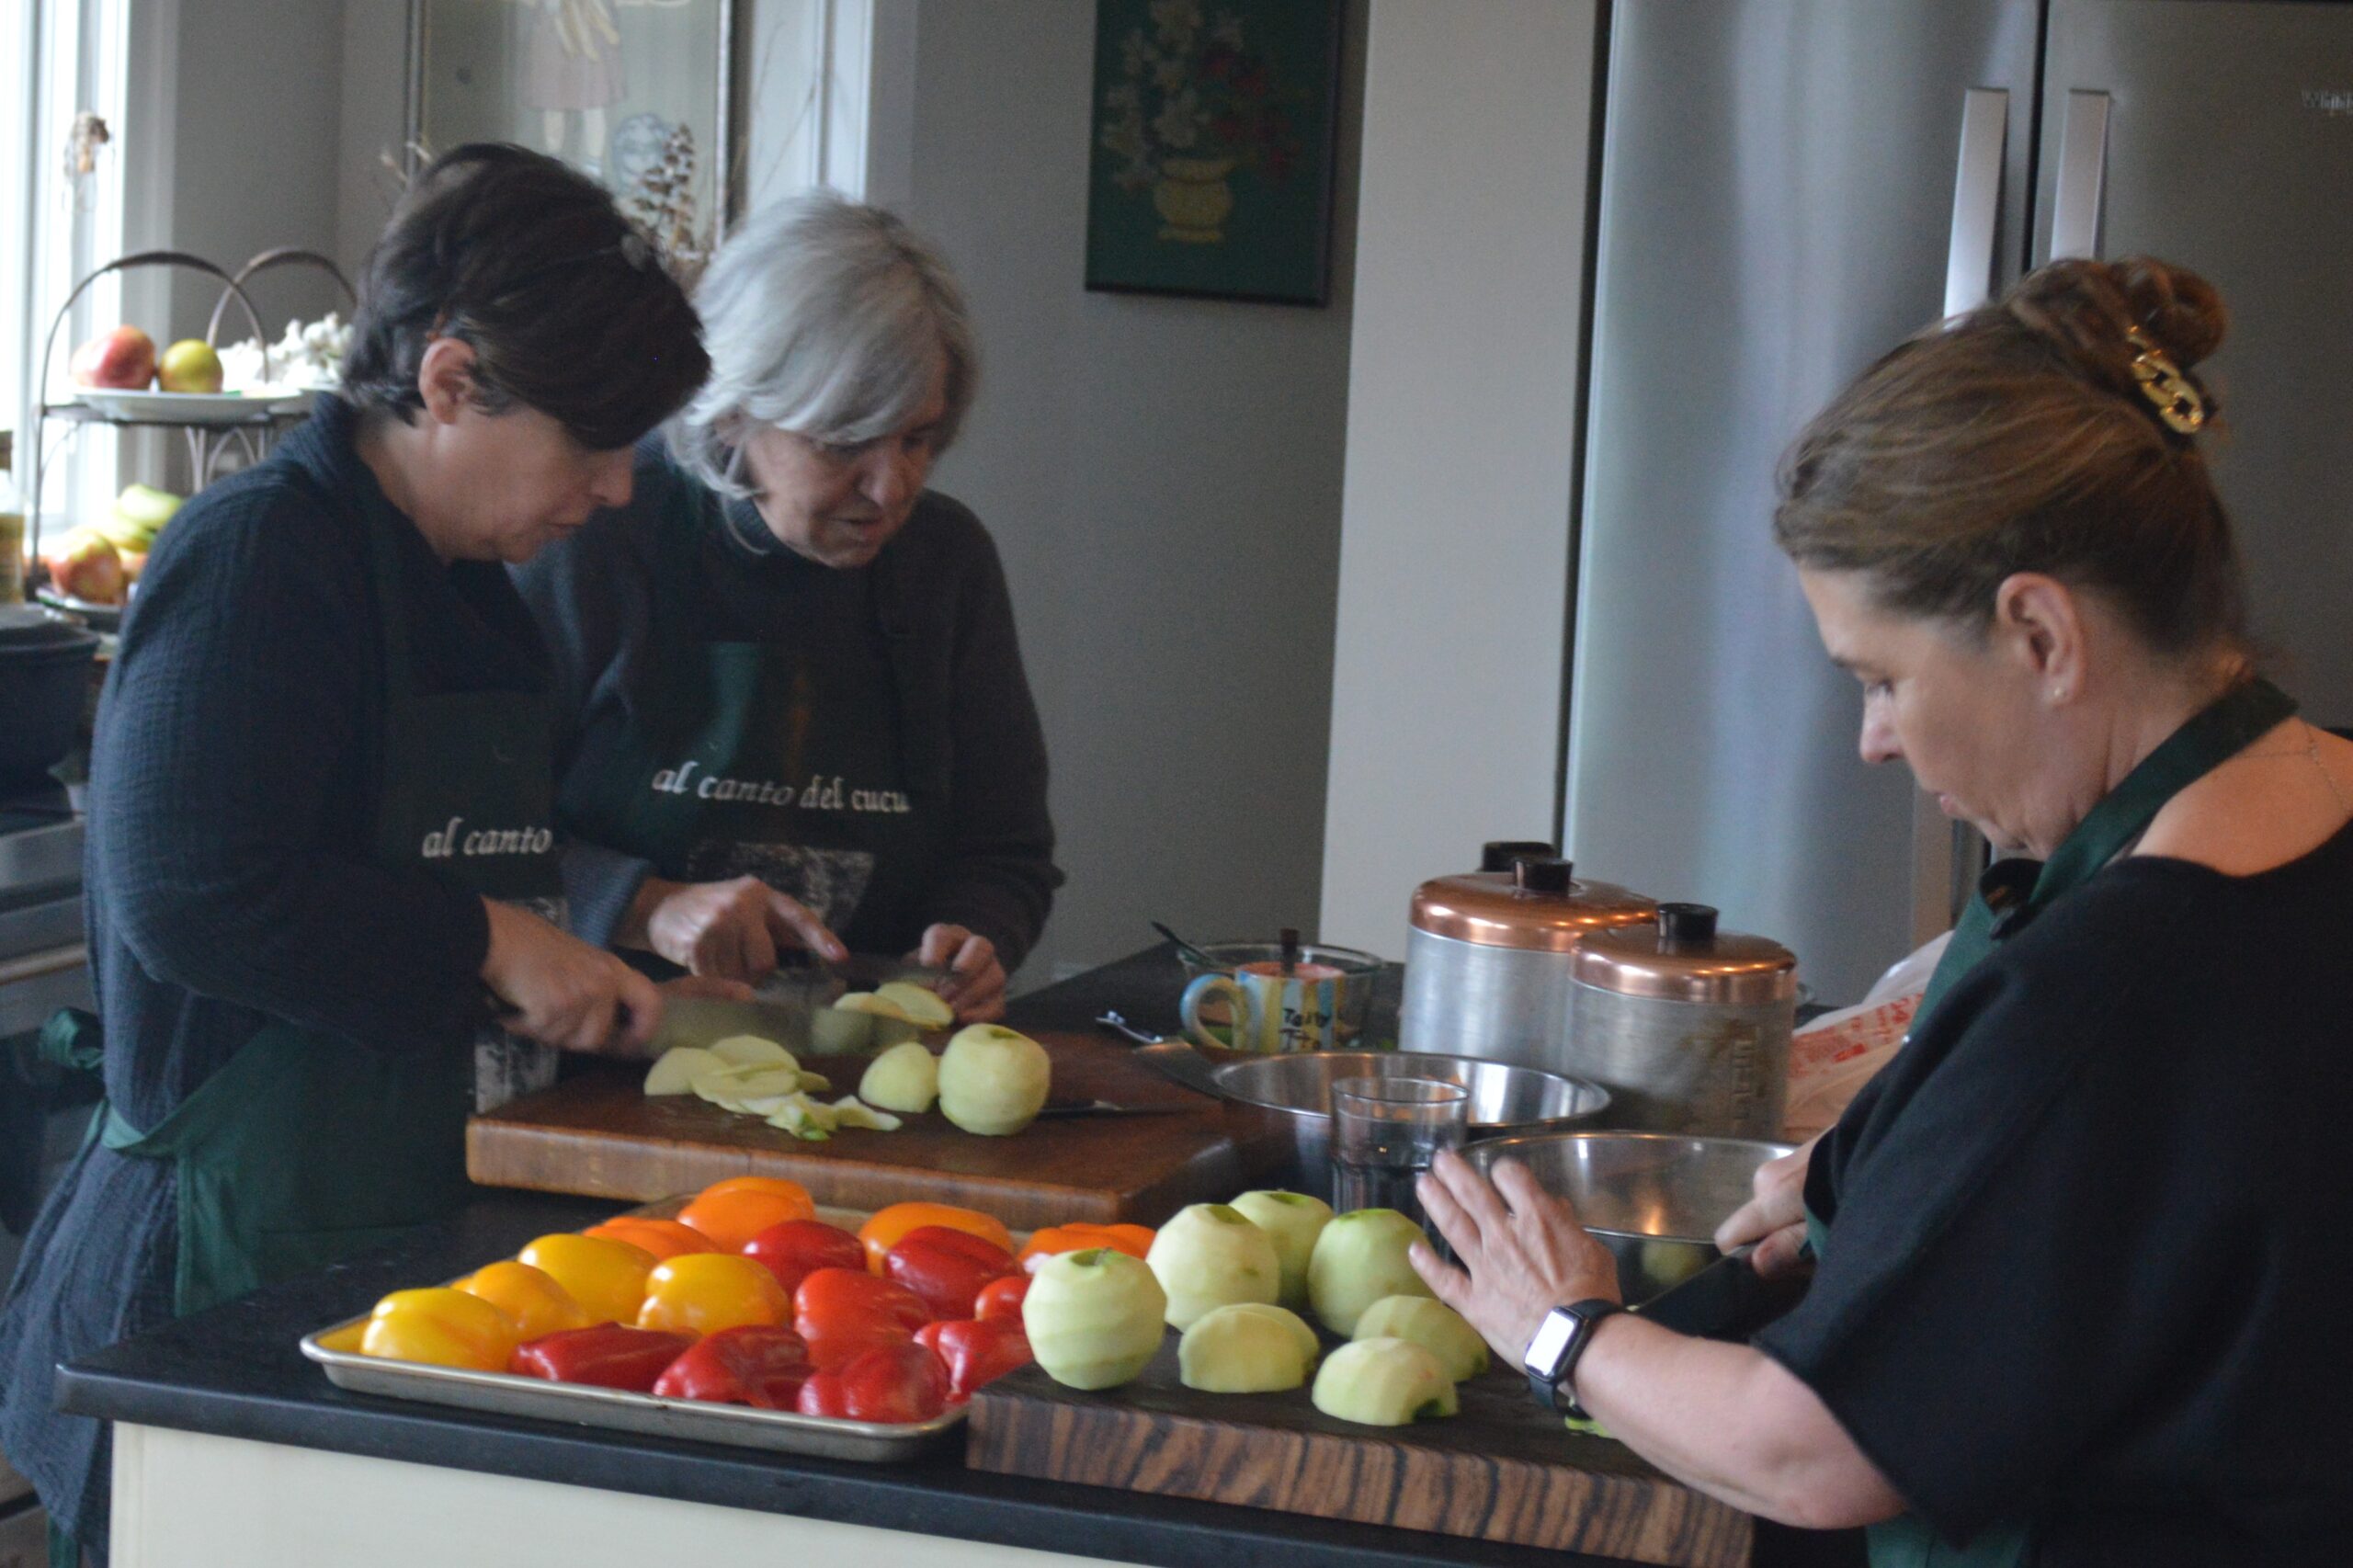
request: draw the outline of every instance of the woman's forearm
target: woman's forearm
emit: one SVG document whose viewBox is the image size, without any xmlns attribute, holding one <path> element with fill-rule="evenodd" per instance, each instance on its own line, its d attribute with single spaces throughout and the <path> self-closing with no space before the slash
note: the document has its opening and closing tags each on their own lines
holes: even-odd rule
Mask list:
<svg viewBox="0 0 2353 1568">
<path fill-rule="evenodd" d="M 1904 1503 L 1815 1394 L 1787 1369 L 1751 1347 L 1688 1337 L 1622 1313 L 1601 1324 L 1573 1373 L 1577 1400 L 1613 1437 L 1685 1483 L 1753 1514 L 1801 1528 L 1838 1528 L 1876 1522 L 1903 1512 Z"/>
</svg>

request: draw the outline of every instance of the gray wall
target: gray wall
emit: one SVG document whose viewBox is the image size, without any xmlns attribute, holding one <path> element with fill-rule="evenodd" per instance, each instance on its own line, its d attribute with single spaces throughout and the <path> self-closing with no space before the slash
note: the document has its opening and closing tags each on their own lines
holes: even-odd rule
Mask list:
<svg viewBox="0 0 2353 1568">
<path fill-rule="evenodd" d="M 1418 3 L 1376 6 L 1370 34 L 1357 275 L 1361 311 L 1355 329 L 1321 921 L 1331 939 L 1403 957 L 1411 894 L 1423 880 L 1472 869 L 1483 840 L 1552 836 L 1568 603 L 1572 450 L 1579 413 L 1576 385 L 1594 33 L 1594 0 L 1485 0 L 1468 7 Z"/>
<path fill-rule="evenodd" d="M 232 269 L 262 249 L 290 244 L 334 254 L 336 249 L 343 59 L 341 6 L 314 0 L 177 0 L 176 132 L 168 233 L 176 247 L 192 251 Z M 255 285 L 256 301 L 273 339 L 293 313 L 308 319 L 342 305 L 330 280 L 308 268 L 267 274 Z M 193 274 L 174 280 L 173 335 L 199 335 L 220 289 Z M 249 335 L 232 315 L 222 330 L 224 341 Z"/>
<path fill-rule="evenodd" d="M 975 507 L 1003 548 L 1053 762 L 1053 807 L 1070 881 L 1024 985 L 1147 945 L 1155 917 L 1200 940 L 1313 926 L 1320 885 L 1349 344 L 1357 126 L 1364 10 L 1350 7 L 1334 303 L 1315 309 L 1086 293 L 1082 288 L 1094 6 L 1086 0 L 933 0 L 918 8 L 909 220 L 943 245 L 964 277 L 984 349 L 983 389 L 961 444 L 942 462 L 935 483 Z"/>
</svg>

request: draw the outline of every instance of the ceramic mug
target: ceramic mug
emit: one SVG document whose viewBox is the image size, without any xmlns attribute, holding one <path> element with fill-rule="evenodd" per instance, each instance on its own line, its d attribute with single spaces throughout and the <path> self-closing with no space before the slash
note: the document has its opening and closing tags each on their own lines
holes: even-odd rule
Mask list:
<svg viewBox="0 0 2353 1568">
<path fill-rule="evenodd" d="M 1254 1053 L 1281 1053 L 1337 1048 L 1340 1021 L 1345 1015 L 1350 980 L 1339 968 L 1313 962 L 1296 962 L 1287 974 L 1278 960 L 1241 964 L 1232 974 L 1201 974 L 1188 985 L 1178 1007 L 1187 1037 L 1198 1045 Z M 1220 1038 L 1202 1018 L 1204 1003 L 1222 1002 L 1232 1039 Z"/>
</svg>

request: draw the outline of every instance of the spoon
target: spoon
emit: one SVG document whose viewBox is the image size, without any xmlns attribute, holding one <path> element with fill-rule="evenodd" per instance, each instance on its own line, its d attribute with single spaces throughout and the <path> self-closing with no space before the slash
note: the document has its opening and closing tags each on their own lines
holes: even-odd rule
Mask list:
<svg viewBox="0 0 2353 1568">
<path fill-rule="evenodd" d="M 1155 920 L 1148 922 L 1157 933 L 1176 946 L 1181 952 L 1199 967 L 1213 970 L 1224 967 L 1203 949 L 1181 937 L 1164 923 Z"/>
<path fill-rule="evenodd" d="M 1213 1076 L 1212 1063 L 1184 1040 L 1157 1036 L 1132 1027 L 1118 1011 L 1107 1011 L 1097 1018 L 1097 1025 L 1122 1036 L 1139 1045 L 1138 1056 L 1172 1081 L 1199 1093 L 1220 1098 L 1226 1096 Z"/>
</svg>

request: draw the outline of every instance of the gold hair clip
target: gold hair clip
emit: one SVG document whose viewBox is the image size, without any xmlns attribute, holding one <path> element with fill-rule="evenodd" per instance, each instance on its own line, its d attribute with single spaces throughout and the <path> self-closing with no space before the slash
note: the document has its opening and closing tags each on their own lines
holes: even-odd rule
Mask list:
<svg viewBox="0 0 2353 1568">
<path fill-rule="evenodd" d="M 2188 378 L 2140 326 L 2128 328 L 2127 340 L 2137 351 L 2131 369 L 2139 389 L 2154 407 L 2159 419 L 2169 428 L 2185 436 L 2196 436 L 2209 416 L 2209 402 L 2202 391 Z"/>
</svg>

